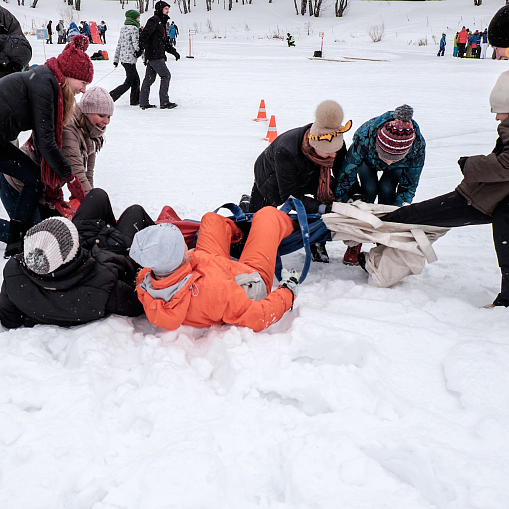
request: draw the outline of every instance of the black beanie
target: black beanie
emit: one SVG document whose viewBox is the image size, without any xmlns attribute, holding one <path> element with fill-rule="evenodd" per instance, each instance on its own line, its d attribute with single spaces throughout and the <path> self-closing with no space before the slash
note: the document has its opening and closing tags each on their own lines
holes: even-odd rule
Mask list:
<svg viewBox="0 0 509 509">
<path fill-rule="evenodd" d="M 162 0 L 159 0 L 155 5 L 155 11 L 158 12 L 162 13 L 162 11 L 164 7 L 171 7 L 168 3 Z"/>
<path fill-rule="evenodd" d="M 488 36 L 489 44 L 495 47 L 508 48 L 509 46 L 509 5 L 506 5 L 497 11 L 490 23 L 488 29 Z"/>
</svg>

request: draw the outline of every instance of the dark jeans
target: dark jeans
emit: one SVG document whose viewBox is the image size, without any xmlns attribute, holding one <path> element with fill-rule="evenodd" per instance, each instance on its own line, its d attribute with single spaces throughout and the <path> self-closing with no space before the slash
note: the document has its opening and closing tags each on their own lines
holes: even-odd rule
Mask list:
<svg viewBox="0 0 509 509">
<path fill-rule="evenodd" d="M 73 219 L 73 222 L 78 222 L 82 220 L 102 220 L 111 225 L 115 225 L 115 228 L 132 241 L 137 232 L 147 227 L 155 224 L 151 217 L 147 213 L 141 205 L 133 205 L 127 208 L 116 222 L 108 194 L 103 190 L 99 188 L 95 188 L 89 192 L 79 207 Z"/>
<path fill-rule="evenodd" d="M 156 75 L 159 75 L 160 81 L 159 97 L 161 106 L 167 104 L 169 101 L 168 91 L 171 78 L 171 74 L 163 58 L 155 60 L 147 61 L 146 72 L 142 85 L 140 95 L 140 106 L 149 106 L 149 100 L 150 88 L 156 79 Z"/>
<path fill-rule="evenodd" d="M 9 202 L 4 205 L 11 219 L 18 220 L 25 223 L 31 222 L 37 207 L 40 196 L 44 188 L 44 186 L 40 180 L 40 167 L 36 164 L 26 155 L 11 143 L 5 145 L 0 147 L 0 168 L 2 173 L 14 177 L 25 185 L 13 203 Z"/>
<path fill-rule="evenodd" d="M 496 208 L 492 217 L 481 212 L 467 202 L 457 191 L 453 192 L 422 202 L 403 207 L 383 217 L 384 221 L 451 227 L 457 227 L 471 225 L 492 224 L 494 244 L 502 276 L 501 291 L 493 303 L 498 306 L 509 306 L 509 197 L 505 198 Z"/>
<path fill-rule="evenodd" d="M 388 166 L 387 170 L 383 171 L 382 175 L 378 181 L 377 171 L 364 163 L 358 168 L 358 174 L 360 181 L 362 193 L 368 202 L 373 203 L 378 195 L 378 204 L 394 205 L 396 198 L 396 189 L 401 175 L 402 169 L 391 169 L 391 166 Z"/>
<path fill-rule="evenodd" d="M 443 48 L 440 48 L 437 54 L 437 56 L 444 56 L 445 52 L 445 47 L 441 47 Z"/>
<path fill-rule="evenodd" d="M 136 64 L 123 63 L 121 64 L 124 68 L 126 73 L 126 78 L 123 84 L 119 85 L 118 87 L 111 91 L 110 90 L 110 95 L 114 101 L 118 100 L 127 90 L 131 89 L 130 98 L 130 105 L 138 105 L 140 102 L 140 78 L 136 68 Z"/>
</svg>

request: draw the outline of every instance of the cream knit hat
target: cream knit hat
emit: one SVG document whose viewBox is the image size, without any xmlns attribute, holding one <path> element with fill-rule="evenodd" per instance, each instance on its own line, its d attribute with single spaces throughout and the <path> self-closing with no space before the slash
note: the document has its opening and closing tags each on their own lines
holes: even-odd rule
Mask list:
<svg viewBox="0 0 509 509">
<path fill-rule="evenodd" d="M 490 103 L 492 113 L 509 113 L 509 70 L 500 75 L 490 95 L 489 101 Z"/>
<path fill-rule="evenodd" d="M 334 153 L 340 150 L 343 144 L 343 137 L 342 133 L 347 132 L 351 127 L 351 122 L 350 120 L 344 128 L 342 122 L 344 117 L 342 108 L 337 102 L 330 100 L 326 100 L 318 105 L 315 115 L 315 121 L 310 129 L 309 138 L 309 144 L 316 150 L 326 153 Z"/>
</svg>

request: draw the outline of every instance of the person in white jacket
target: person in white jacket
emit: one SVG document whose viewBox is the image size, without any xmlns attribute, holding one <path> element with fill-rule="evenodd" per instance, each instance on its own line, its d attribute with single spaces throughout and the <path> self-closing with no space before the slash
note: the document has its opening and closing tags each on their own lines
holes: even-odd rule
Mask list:
<svg viewBox="0 0 509 509">
<path fill-rule="evenodd" d="M 117 67 L 120 61 L 126 72 L 126 81 L 110 92 L 111 98 L 115 101 L 131 88 L 130 99 L 130 105 L 135 106 L 139 106 L 140 84 L 140 78 L 136 68 L 137 59 L 141 53 L 139 47 L 140 13 L 135 10 L 128 10 L 125 14 L 126 19 L 122 28 L 121 27 L 120 35 L 116 49 L 113 65 Z"/>
</svg>

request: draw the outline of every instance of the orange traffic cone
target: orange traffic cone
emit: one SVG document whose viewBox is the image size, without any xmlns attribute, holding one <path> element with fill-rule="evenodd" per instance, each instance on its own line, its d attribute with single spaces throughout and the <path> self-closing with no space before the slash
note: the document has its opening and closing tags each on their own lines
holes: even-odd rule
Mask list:
<svg viewBox="0 0 509 509">
<path fill-rule="evenodd" d="M 262 99 L 260 103 L 260 105 L 257 118 L 253 119 L 253 120 L 258 122 L 261 121 L 266 121 L 268 120 L 266 114 L 265 103 L 263 99 Z"/>
<path fill-rule="evenodd" d="M 272 115 L 270 119 L 270 120 L 266 137 L 263 139 L 268 142 L 271 143 L 276 139 L 277 135 L 276 124 L 274 115 Z"/>
</svg>

